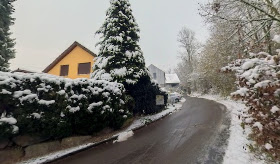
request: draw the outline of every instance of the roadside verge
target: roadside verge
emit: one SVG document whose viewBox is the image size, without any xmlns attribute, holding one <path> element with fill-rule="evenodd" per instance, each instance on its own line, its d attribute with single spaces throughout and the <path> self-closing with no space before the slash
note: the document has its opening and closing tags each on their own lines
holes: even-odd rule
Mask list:
<svg viewBox="0 0 280 164">
<path fill-rule="evenodd" d="M 56 152 L 43 156 L 35 158 L 25 161 L 18 163 L 21 164 L 41 164 L 53 162 L 67 157 L 72 155 L 89 149 L 108 142 L 112 142 L 118 139 L 119 136 L 125 133 L 136 131 L 146 126 L 163 118 L 181 109 L 183 104 L 186 101 L 183 98 L 180 102 L 173 105 L 168 105 L 166 110 L 163 111 L 159 113 L 153 115 L 145 116 L 139 118 L 133 121 L 133 122 L 129 127 L 124 130 L 123 130 L 116 134 L 101 140 L 97 142 L 94 142 L 85 144 L 75 147 L 63 150 Z"/>
</svg>

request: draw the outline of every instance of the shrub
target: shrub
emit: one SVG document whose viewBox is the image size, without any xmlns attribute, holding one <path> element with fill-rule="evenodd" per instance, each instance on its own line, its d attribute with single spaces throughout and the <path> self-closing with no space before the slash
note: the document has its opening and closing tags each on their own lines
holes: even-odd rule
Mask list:
<svg viewBox="0 0 280 164">
<path fill-rule="evenodd" d="M 115 82 L 109 82 L 102 80 L 80 79 L 73 80 L 45 74 L 34 74 L 8 73 L 0 72 L 0 114 L 2 114 L 2 119 L 12 117 L 16 119 L 17 123 L 12 125 L 0 121 L 0 131 L 4 130 L 8 133 L 0 133 L 0 137 L 5 138 L 15 135 L 11 127 L 17 126 L 19 128 L 17 135 L 28 134 L 44 136 L 52 139 L 56 139 L 73 135 L 90 135 L 108 126 L 115 129 L 120 128 L 130 114 L 126 107 L 126 99 L 125 90 L 123 85 Z"/>
<path fill-rule="evenodd" d="M 238 85 L 238 90 L 231 94 L 234 98 L 241 99 L 245 102 L 249 109 L 245 114 L 243 119 L 244 125 L 249 125 L 253 129 L 251 135 L 258 145 L 263 151 L 267 152 L 275 159 L 279 160 L 280 158 L 280 89 L 280 56 L 272 56 L 266 53 L 262 52 L 257 54 L 250 54 L 251 58 L 245 59 L 240 59 L 231 64 L 223 68 L 223 71 L 228 71 L 235 72 L 237 80 L 236 82 Z"/>
<path fill-rule="evenodd" d="M 134 114 L 150 114 L 157 113 L 164 109 L 164 108 L 167 103 L 168 96 L 166 92 L 160 90 L 159 86 L 156 83 L 152 82 L 149 76 L 143 76 L 136 84 L 132 86 L 130 85 L 127 86 L 128 94 L 132 96 L 134 99 L 135 103 L 135 107 L 133 111 Z M 163 95 L 165 100 L 165 105 L 156 105 L 156 95 Z"/>
</svg>

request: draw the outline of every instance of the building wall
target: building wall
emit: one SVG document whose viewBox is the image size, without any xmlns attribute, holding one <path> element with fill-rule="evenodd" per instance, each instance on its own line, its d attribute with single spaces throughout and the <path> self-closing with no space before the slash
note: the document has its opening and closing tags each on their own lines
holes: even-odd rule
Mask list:
<svg viewBox="0 0 280 164">
<path fill-rule="evenodd" d="M 77 46 L 66 56 L 56 65 L 48 72 L 50 74 L 59 76 L 60 75 L 60 71 L 61 65 L 69 65 L 69 71 L 68 76 L 66 76 L 64 77 L 74 79 L 79 78 L 89 78 L 90 76 L 90 74 L 84 75 L 78 75 L 78 64 L 80 63 L 84 63 L 91 62 L 91 69 L 92 69 L 94 56 L 93 56 L 78 46 Z M 92 70 L 90 71 L 92 72 Z"/>
<path fill-rule="evenodd" d="M 172 84 L 172 83 L 168 84 L 165 84 L 166 88 L 176 88 L 180 87 L 180 84 L 176 83 Z"/>
<path fill-rule="evenodd" d="M 165 72 L 161 70 L 153 65 L 150 65 L 148 68 L 151 74 L 154 79 L 155 80 L 157 81 L 159 85 L 164 86 L 165 84 Z M 157 77 L 155 79 L 153 75 L 155 72 Z"/>
</svg>

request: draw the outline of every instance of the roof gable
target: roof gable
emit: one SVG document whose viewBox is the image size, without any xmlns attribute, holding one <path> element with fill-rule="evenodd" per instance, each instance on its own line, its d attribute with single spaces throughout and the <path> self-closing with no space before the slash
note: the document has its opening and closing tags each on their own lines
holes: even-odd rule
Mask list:
<svg viewBox="0 0 280 164">
<path fill-rule="evenodd" d="M 162 72 L 164 73 L 164 71 L 152 64 L 149 66 L 148 67 L 148 68 L 152 68 L 157 69 Z"/>
<path fill-rule="evenodd" d="M 49 72 L 53 67 L 57 64 L 65 57 L 73 50 L 77 47 L 77 46 L 81 48 L 85 51 L 89 53 L 91 55 L 95 57 L 96 57 L 98 56 L 91 51 L 76 41 L 68 48 L 60 55 L 46 68 L 42 71 L 45 73 Z"/>
</svg>

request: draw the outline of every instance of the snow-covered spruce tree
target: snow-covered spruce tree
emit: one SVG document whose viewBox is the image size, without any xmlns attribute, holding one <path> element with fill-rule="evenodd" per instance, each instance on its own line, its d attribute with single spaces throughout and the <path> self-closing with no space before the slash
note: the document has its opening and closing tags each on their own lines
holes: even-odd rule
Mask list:
<svg viewBox="0 0 280 164">
<path fill-rule="evenodd" d="M 101 34 L 101 40 L 98 44 L 100 45 L 100 52 L 98 57 L 94 66 L 94 72 L 91 76 L 95 79 L 103 79 L 117 81 L 121 83 L 125 83 L 128 85 L 137 83 L 140 77 L 147 75 L 147 71 L 145 67 L 144 56 L 143 58 L 142 52 L 138 43 L 140 37 L 138 33 L 139 29 L 131 10 L 128 0 L 111 0 L 111 6 L 108 10 L 106 19 L 103 25 L 97 32 L 97 34 Z"/>
<path fill-rule="evenodd" d="M 13 58 L 15 57 L 15 49 L 14 51 L 15 40 L 11 38 L 10 26 L 13 25 L 14 21 L 14 17 L 13 19 L 11 16 L 14 11 L 14 6 L 11 4 L 17 0 L 1 0 L 0 3 L 0 71 L 7 71 L 9 67 L 9 65 L 8 61 Z"/>
<path fill-rule="evenodd" d="M 107 11 L 105 21 L 101 28 L 96 33 L 101 35 L 101 40 L 98 44 L 100 47 L 100 51 L 98 56 L 95 61 L 93 68 L 92 78 L 98 80 L 116 81 L 123 84 L 128 92 L 135 100 L 135 106 L 134 113 L 150 113 L 157 112 L 152 108 L 156 108 L 156 103 L 155 98 L 156 92 L 160 92 L 158 87 L 154 84 L 152 84 L 147 68 L 145 67 L 145 63 L 142 51 L 138 43 L 140 38 L 139 35 L 139 28 L 132 13 L 131 5 L 128 0 L 110 0 L 111 7 Z M 146 89 L 152 86 L 158 88 L 153 91 Z"/>
</svg>

